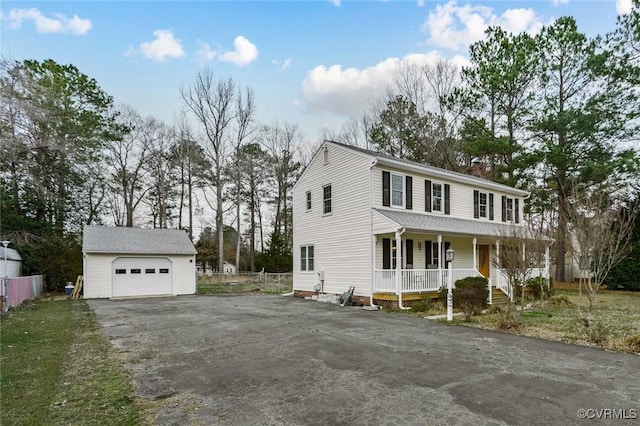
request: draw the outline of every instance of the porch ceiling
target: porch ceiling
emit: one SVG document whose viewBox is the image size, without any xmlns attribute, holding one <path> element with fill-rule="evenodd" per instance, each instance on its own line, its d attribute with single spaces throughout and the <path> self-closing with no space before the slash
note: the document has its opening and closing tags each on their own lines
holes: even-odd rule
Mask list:
<svg viewBox="0 0 640 426">
<path fill-rule="evenodd" d="M 405 228 L 409 231 L 415 231 L 439 233 L 468 235 L 475 236 L 487 236 L 493 238 L 510 234 L 512 226 L 504 224 L 486 221 L 481 221 L 469 220 L 440 215 L 416 213 L 399 210 L 386 210 L 373 208 L 374 211 L 397 226 Z M 531 235 L 527 228 L 519 225 L 519 229 L 523 229 L 530 238 Z"/>
</svg>

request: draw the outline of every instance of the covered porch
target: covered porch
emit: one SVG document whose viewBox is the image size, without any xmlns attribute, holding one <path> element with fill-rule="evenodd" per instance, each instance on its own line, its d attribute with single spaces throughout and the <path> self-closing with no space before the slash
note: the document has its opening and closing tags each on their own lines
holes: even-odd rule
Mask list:
<svg viewBox="0 0 640 426">
<path fill-rule="evenodd" d="M 488 302 L 492 305 L 494 297 L 513 299 L 507 277 L 495 262 L 500 252 L 500 234 L 506 227 L 500 224 L 451 218 L 432 217 L 417 213 L 395 212 L 385 212 L 381 215 L 395 229 L 379 226 L 372 236 L 373 267 L 372 294 L 374 299 L 398 301 L 398 305 L 402 307 L 402 300 L 418 299 L 425 293 L 436 294 L 442 287 L 446 287 L 451 274 L 454 288 L 457 280 L 469 277 L 485 277 L 488 282 L 489 298 Z M 530 277 L 548 277 L 549 265 L 548 245 L 541 264 L 532 265 L 528 272 Z M 450 266 L 445 254 L 449 249 L 453 250 L 454 258 Z"/>
</svg>

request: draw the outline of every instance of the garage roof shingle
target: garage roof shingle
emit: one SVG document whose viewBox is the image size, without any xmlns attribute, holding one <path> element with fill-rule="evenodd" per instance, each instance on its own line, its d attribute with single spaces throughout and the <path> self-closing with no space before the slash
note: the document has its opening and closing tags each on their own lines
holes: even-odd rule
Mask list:
<svg viewBox="0 0 640 426">
<path fill-rule="evenodd" d="M 160 229 L 150 229 L 119 227 L 95 226 L 85 226 L 83 236 L 83 253 L 114 253 L 137 254 L 175 254 L 190 255 L 197 254 L 195 247 L 184 230 Z"/>
</svg>

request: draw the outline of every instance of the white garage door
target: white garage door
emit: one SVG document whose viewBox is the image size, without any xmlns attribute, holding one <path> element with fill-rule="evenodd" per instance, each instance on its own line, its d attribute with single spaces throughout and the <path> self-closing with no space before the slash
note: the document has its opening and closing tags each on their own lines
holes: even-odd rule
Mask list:
<svg viewBox="0 0 640 426">
<path fill-rule="evenodd" d="M 123 257 L 115 259 L 112 263 L 112 297 L 127 296 L 164 295 L 172 294 L 172 280 L 173 274 L 172 263 L 168 258 Z"/>
</svg>

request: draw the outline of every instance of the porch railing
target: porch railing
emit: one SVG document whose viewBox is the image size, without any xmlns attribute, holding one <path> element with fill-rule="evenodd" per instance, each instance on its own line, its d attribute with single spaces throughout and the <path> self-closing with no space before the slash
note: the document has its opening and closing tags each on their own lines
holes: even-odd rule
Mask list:
<svg viewBox="0 0 640 426">
<path fill-rule="evenodd" d="M 448 269 L 404 269 L 400 271 L 401 273 L 401 292 L 437 291 L 443 286 L 447 286 L 448 273 Z M 374 291 L 379 292 L 388 292 L 397 293 L 396 270 L 375 270 L 374 275 Z M 465 278 L 471 276 L 482 276 L 479 272 L 473 269 L 453 269 L 453 283 L 459 279 Z"/>
</svg>

